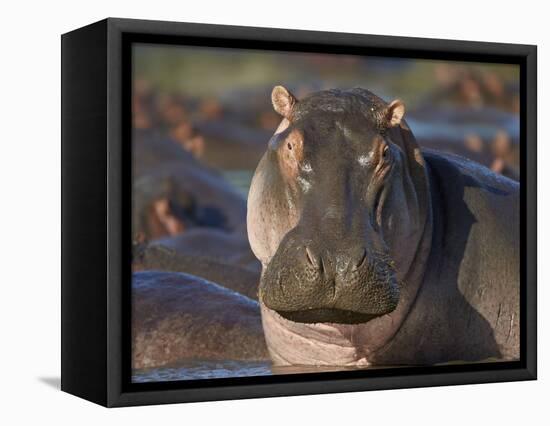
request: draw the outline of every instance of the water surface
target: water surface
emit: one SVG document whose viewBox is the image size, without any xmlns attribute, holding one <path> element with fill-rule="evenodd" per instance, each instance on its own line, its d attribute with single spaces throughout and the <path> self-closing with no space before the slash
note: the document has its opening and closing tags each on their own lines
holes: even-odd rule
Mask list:
<svg viewBox="0 0 550 426">
<path fill-rule="evenodd" d="M 134 370 L 132 377 L 132 381 L 137 383 L 187 380 L 209 379 L 214 378 L 227 378 L 272 375 L 271 367 L 271 363 L 267 361 L 211 361 L 197 360 L 195 361 L 188 361 L 184 364 L 167 367 L 152 368 L 148 369 Z"/>
<path fill-rule="evenodd" d="M 138 383 L 205 379 L 220 378 L 248 377 L 287 374 L 314 373 L 334 371 L 353 370 L 371 368 L 380 368 L 382 367 L 364 366 L 273 366 L 270 361 L 242 361 L 226 360 L 222 361 L 200 360 L 193 360 L 176 365 L 154 368 L 134 370 L 132 377 L 132 381 Z"/>
</svg>

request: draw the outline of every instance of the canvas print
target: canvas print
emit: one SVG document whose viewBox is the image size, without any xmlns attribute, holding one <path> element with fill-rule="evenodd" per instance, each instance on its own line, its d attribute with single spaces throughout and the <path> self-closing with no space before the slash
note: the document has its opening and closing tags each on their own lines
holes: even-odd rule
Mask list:
<svg viewBox="0 0 550 426">
<path fill-rule="evenodd" d="M 132 48 L 132 254 L 131 342 L 133 382 L 158 382 L 380 368 L 511 361 L 520 358 L 519 309 L 520 288 L 519 215 L 519 65 L 382 57 L 135 43 Z"/>
</svg>

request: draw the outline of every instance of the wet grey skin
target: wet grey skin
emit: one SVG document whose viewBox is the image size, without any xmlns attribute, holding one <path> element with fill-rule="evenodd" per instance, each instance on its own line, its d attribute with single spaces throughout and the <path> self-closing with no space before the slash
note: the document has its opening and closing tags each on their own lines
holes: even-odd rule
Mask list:
<svg viewBox="0 0 550 426">
<path fill-rule="evenodd" d="M 298 101 L 286 88 L 277 85 L 272 92 L 273 107 L 283 118 L 256 170 L 248 198 L 247 225 L 251 249 L 263 265 L 259 293 L 263 328 L 271 359 L 275 365 L 374 365 L 420 364 L 519 358 L 519 184 L 466 159 L 436 152 L 422 152 L 403 118 L 405 108 L 401 101 L 386 102 L 365 89 L 319 91 Z"/>
<path fill-rule="evenodd" d="M 204 279 L 184 273 L 153 271 L 145 271 L 133 273 L 132 288 L 132 364 L 134 369 L 157 367 L 190 360 L 232 360 L 251 361 L 264 360 L 268 358 L 260 319 L 258 302 Z"/>
</svg>

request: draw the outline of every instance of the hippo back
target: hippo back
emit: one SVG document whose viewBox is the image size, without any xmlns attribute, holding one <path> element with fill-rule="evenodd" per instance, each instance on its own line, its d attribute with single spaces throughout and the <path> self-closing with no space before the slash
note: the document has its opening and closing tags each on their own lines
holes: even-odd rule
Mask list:
<svg viewBox="0 0 550 426">
<path fill-rule="evenodd" d="M 448 361 L 511 360 L 519 359 L 519 222 L 519 186 L 517 182 L 497 174 L 478 164 L 458 156 L 425 150 L 424 155 L 429 171 L 433 210 L 433 240 L 425 277 L 414 304 L 406 320 L 392 341 L 377 354 L 377 362 L 386 364 L 405 363 L 431 364 Z M 404 358 L 403 354 L 411 354 Z"/>
</svg>

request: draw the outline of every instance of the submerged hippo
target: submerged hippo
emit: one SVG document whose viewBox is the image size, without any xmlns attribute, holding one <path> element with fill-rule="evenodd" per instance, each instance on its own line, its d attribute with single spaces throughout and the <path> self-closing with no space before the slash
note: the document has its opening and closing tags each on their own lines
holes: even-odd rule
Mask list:
<svg viewBox="0 0 550 426">
<path fill-rule="evenodd" d="M 159 242 L 137 247 L 133 254 L 133 271 L 153 270 L 158 271 L 181 272 L 216 283 L 223 287 L 253 299 L 257 301 L 258 284 L 260 272 L 228 261 L 224 261 L 202 255 L 199 248 L 195 254 L 182 253 L 171 247 L 163 244 L 163 239 Z"/>
<path fill-rule="evenodd" d="M 273 107 L 283 118 L 256 170 L 249 193 L 247 223 L 249 240 L 254 254 L 262 263 L 262 276 L 259 289 L 263 328 L 268 349 L 275 365 L 363 365 L 430 364 L 454 361 L 508 360 L 519 359 L 519 184 L 464 158 L 433 152 L 421 152 L 403 117 L 405 108 L 398 99 L 388 104 L 365 89 L 319 91 L 299 101 L 289 91 L 278 85 L 272 92 Z"/>
<path fill-rule="evenodd" d="M 134 272 L 132 283 L 132 364 L 134 369 L 163 366 L 188 360 L 204 359 L 217 360 L 265 360 L 268 356 L 264 341 L 257 302 L 235 292 L 198 277 L 184 273 L 152 271 Z M 197 303 L 202 300 L 207 302 Z"/>
</svg>

